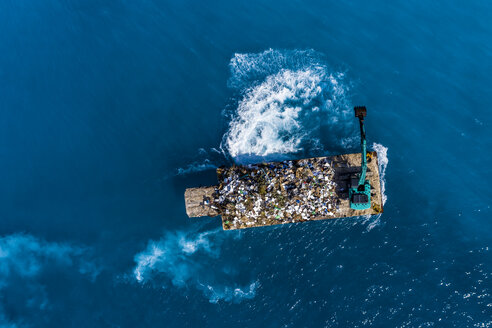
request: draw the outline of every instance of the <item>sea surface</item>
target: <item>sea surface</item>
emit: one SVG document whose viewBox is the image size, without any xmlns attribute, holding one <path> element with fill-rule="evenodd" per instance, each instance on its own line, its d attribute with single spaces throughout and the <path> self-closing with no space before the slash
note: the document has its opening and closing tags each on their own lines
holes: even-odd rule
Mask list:
<svg viewBox="0 0 492 328">
<path fill-rule="evenodd" d="M 0 327 L 492 327 L 492 99 L 492 3 L 488 1 L 349 1 L 45 0 L 2 0 L 0 8 Z M 359 150 L 359 132 L 352 106 L 367 105 L 366 131 L 370 149 L 378 151 L 385 201 L 383 215 L 313 222 L 237 231 L 222 231 L 220 218 L 187 218 L 183 194 L 186 187 L 216 184 L 215 167 L 227 165 L 355 152 Z"/>
</svg>

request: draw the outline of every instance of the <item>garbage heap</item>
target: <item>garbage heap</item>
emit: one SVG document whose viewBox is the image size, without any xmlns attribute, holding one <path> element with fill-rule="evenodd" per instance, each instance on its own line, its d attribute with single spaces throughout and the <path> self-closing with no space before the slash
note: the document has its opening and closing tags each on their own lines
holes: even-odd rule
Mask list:
<svg viewBox="0 0 492 328">
<path fill-rule="evenodd" d="M 220 183 L 215 190 L 212 207 L 221 212 L 224 229 L 235 229 L 258 225 L 267 225 L 283 223 L 300 222 L 318 218 L 334 217 L 339 210 L 339 199 L 335 194 L 334 170 L 331 161 L 326 158 L 313 158 L 294 161 L 290 161 L 242 166 L 233 166 L 229 168 L 219 168 L 217 172 Z"/>
</svg>

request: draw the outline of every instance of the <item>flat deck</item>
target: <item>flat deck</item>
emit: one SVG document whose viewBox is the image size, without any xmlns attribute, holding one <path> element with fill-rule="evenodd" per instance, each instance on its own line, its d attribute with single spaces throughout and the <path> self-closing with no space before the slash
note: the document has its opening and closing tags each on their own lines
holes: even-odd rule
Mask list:
<svg viewBox="0 0 492 328">
<path fill-rule="evenodd" d="M 360 153 L 297 160 L 217 169 L 220 184 L 215 186 L 186 189 L 185 194 L 186 211 L 189 217 L 210 216 L 222 215 L 223 230 L 237 229 L 307 221 L 379 214 L 383 211 L 378 164 L 377 152 L 368 152 L 368 176 L 371 186 L 371 208 L 366 210 L 350 210 L 348 195 L 348 186 L 351 175 L 360 172 Z"/>
</svg>

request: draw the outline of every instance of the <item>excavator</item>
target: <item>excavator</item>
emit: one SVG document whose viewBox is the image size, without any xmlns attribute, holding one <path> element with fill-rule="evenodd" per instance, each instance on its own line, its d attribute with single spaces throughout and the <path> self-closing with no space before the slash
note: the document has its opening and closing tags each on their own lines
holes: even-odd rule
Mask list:
<svg viewBox="0 0 492 328">
<path fill-rule="evenodd" d="M 371 208 L 371 186 L 369 180 L 366 180 L 367 164 L 367 149 L 365 132 L 364 119 L 367 113 L 366 107 L 362 106 L 356 106 L 354 109 L 355 115 L 359 120 L 361 139 L 361 172 L 351 177 L 349 192 L 349 196 L 350 208 L 356 210 L 363 210 Z"/>
</svg>

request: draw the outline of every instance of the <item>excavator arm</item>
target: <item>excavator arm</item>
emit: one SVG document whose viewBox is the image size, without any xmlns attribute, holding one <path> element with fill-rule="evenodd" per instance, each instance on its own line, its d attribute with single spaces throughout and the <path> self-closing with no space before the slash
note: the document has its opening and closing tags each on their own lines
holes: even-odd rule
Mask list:
<svg viewBox="0 0 492 328">
<path fill-rule="evenodd" d="M 349 189 L 349 194 L 350 208 L 356 210 L 364 210 L 371 207 L 371 187 L 369 182 L 366 178 L 367 168 L 367 148 L 364 123 L 364 118 L 367 112 L 366 108 L 362 106 L 354 107 L 355 115 L 359 120 L 361 139 L 361 172 L 351 179 L 353 181 Z"/>
<path fill-rule="evenodd" d="M 365 182 L 367 169 L 367 149 L 365 131 L 364 122 L 364 118 L 367 112 L 365 107 L 360 106 L 360 107 L 354 107 L 355 115 L 359 120 L 361 139 L 361 172 L 359 180 L 359 187 L 363 186 Z"/>
</svg>

